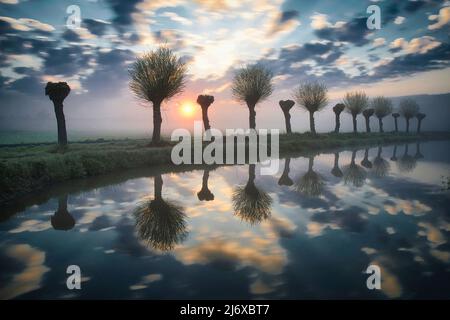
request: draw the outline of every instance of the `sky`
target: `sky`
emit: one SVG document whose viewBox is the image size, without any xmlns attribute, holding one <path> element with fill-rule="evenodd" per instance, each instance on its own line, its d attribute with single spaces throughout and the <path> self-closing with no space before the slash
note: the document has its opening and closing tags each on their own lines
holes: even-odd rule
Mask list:
<svg viewBox="0 0 450 320">
<path fill-rule="evenodd" d="M 247 64 L 260 63 L 271 69 L 274 75 L 274 94 L 257 107 L 257 128 L 284 128 L 283 116 L 277 102 L 282 99 L 291 99 L 294 88 L 305 81 L 321 81 L 329 88 L 330 102 L 326 109 L 316 115 L 318 131 L 332 130 L 334 116 L 330 110 L 348 91 L 363 90 L 370 96 L 384 95 L 390 97 L 450 93 L 450 1 L 410 0 L 363 1 L 223 0 L 85 0 L 81 1 L 49 0 L 0 0 L 0 129 L 54 130 L 55 124 L 52 104 L 44 94 L 46 81 L 67 81 L 72 89 L 64 104 L 68 130 L 115 131 L 150 133 L 152 128 L 151 104 L 140 101 L 130 93 L 128 69 L 137 57 L 162 45 L 170 47 L 188 66 L 187 84 L 184 92 L 164 103 L 162 131 L 167 134 L 176 128 L 193 128 L 193 121 L 201 119 L 201 111 L 195 101 L 199 93 L 215 95 L 215 102 L 209 110 L 212 127 L 221 128 L 248 128 L 248 111 L 246 106 L 234 100 L 231 93 L 231 82 L 236 70 Z M 291 116 L 294 131 L 308 131 L 308 114 L 295 106 Z M 366 25 L 369 5 L 378 5 L 381 13 L 381 29 L 369 30 Z M 73 29 L 68 27 L 74 4 L 80 10 L 81 27 Z M 350 116 L 344 119 L 344 128 L 350 128 Z M 444 102 L 448 108 L 448 95 Z"/>
</svg>

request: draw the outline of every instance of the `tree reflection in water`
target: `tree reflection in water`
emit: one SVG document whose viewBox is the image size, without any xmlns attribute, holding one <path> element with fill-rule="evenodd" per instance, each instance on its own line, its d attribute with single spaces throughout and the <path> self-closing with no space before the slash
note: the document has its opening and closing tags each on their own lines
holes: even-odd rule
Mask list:
<svg viewBox="0 0 450 320">
<path fill-rule="evenodd" d="M 314 160 L 314 156 L 310 156 L 309 159 L 308 171 L 300 178 L 296 184 L 296 190 L 301 193 L 307 196 L 314 197 L 320 196 L 322 194 L 325 183 L 324 182 L 322 176 L 317 173 L 313 170 Z"/>
<path fill-rule="evenodd" d="M 393 153 L 391 158 L 390 159 L 391 161 L 396 162 L 397 160 L 397 154 L 396 156 L 397 150 L 397 145 L 395 145 L 393 149 Z"/>
<path fill-rule="evenodd" d="M 424 157 L 420 150 L 420 142 L 416 142 L 416 152 L 414 158 L 417 160 L 424 158 Z"/>
<path fill-rule="evenodd" d="M 239 216 L 242 220 L 252 224 L 258 223 L 270 217 L 272 200 L 266 192 L 257 188 L 254 181 L 255 179 L 255 164 L 249 164 L 249 175 L 247 184 L 244 186 L 237 186 L 233 192 L 232 199 L 235 215 Z"/>
<path fill-rule="evenodd" d="M 356 150 L 353 150 L 352 154 L 351 163 L 344 168 L 344 180 L 345 184 L 352 183 L 355 187 L 359 187 L 363 186 L 364 183 L 367 175 L 365 170 L 360 166 L 355 163 L 356 154 Z"/>
<path fill-rule="evenodd" d="M 372 162 L 368 159 L 368 155 L 369 149 L 367 148 L 366 147 L 363 160 L 361 161 L 361 165 L 366 168 L 369 169 L 371 169 L 373 166 Z"/>
<path fill-rule="evenodd" d="M 413 171 L 415 168 L 417 163 L 416 159 L 412 156 L 408 154 L 408 144 L 405 144 L 404 150 L 404 154 L 400 157 L 397 163 L 398 168 L 400 172 L 407 173 Z"/>
<path fill-rule="evenodd" d="M 383 147 L 379 146 L 377 155 L 374 160 L 373 163 L 374 175 L 379 178 L 384 177 L 389 173 L 390 169 L 390 165 L 388 161 L 383 158 L 382 159 L 381 153 L 382 155 L 382 148 Z"/>
<path fill-rule="evenodd" d="M 63 195 L 65 196 L 60 196 L 58 200 L 58 208 L 54 215 L 51 218 L 51 223 L 52 227 L 56 230 L 64 230 L 64 231 L 72 229 L 75 225 L 75 221 L 74 219 L 70 214 L 67 209 L 67 205 L 68 195 Z"/>
<path fill-rule="evenodd" d="M 205 169 L 203 175 L 202 182 L 202 186 L 201 190 L 197 193 L 197 196 L 200 201 L 210 201 L 214 200 L 214 194 L 209 190 L 208 185 L 209 174 L 210 170 L 209 169 Z"/>
<path fill-rule="evenodd" d="M 292 180 L 289 176 L 290 168 L 290 158 L 286 158 L 285 160 L 283 173 L 282 174 L 278 182 L 278 185 L 291 186 L 293 185 L 293 181 Z"/>
<path fill-rule="evenodd" d="M 344 175 L 339 167 L 339 154 L 340 153 L 336 152 L 334 154 L 334 165 L 331 171 L 332 174 L 336 177 L 340 178 Z"/>
<path fill-rule="evenodd" d="M 136 227 L 139 237 L 150 244 L 153 248 L 164 251 L 172 250 L 176 244 L 181 243 L 186 238 L 187 234 L 185 219 L 185 215 L 182 207 L 171 201 L 162 199 L 162 189 L 163 181 L 161 175 L 157 175 L 154 179 L 154 199 L 146 200 L 135 209 L 134 214 L 136 221 Z"/>
</svg>

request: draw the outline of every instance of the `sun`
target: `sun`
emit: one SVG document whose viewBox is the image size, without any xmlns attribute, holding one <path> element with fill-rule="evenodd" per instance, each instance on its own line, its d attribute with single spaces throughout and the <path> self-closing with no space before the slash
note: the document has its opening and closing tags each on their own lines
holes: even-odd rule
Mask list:
<svg viewBox="0 0 450 320">
<path fill-rule="evenodd" d="M 192 102 L 188 101 L 189 102 L 183 102 L 181 105 L 180 111 L 183 116 L 186 117 L 191 117 L 193 116 L 195 112 L 195 108 Z"/>
</svg>

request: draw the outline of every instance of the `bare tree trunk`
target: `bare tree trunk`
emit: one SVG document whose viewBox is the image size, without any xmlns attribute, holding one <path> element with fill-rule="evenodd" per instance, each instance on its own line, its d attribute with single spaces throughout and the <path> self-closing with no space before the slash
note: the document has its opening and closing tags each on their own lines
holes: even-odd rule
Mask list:
<svg viewBox="0 0 450 320">
<path fill-rule="evenodd" d="M 249 109 L 249 128 L 252 129 L 256 129 L 256 116 L 255 105 L 247 104 Z"/>
<path fill-rule="evenodd" d="M 310 119 L 310 127 L 311 133 L 316 134 L 315 124 L 314 117 L 314 113 L 312 112 L 309 113 Z"/>
<path fill-rule="evenodd" d="M 210 127 L 208 115 L 208 107 L 203 107 L 202 105 L 201 109 L 202 107 L 202 117 L 204 125 L 205 131 L 209 129 L 210 129 Z"/>
<path fill-rule="evenodd" d="M 356 118 L 357 116 L 356 114 L 352 114 L 353 126 L 353 132 L 356 133 L 357 133 L 357 122 Z"/>
<path fill-rule="evenodd" d="M 406 133 L 409 133 L 409 118 L 406 118 Z"/>
<path fill-rule="evenodd" d="M 398 133 L 398 124 L 397 117 L 394 118 L 395 122 L 395 132 Z"/>
<path fill-rule="evenodd" d="M 67 144 L 67 133 L 66 129 L 65 118 L 63 110 L 63 103 L 61 102 L 53 102 L 54 104 L 54 109 L 57 122 L 58 140 L 59 147 L 60 146 L 66 146 Z"/>
<path fill-rule="evenodd" d="M 161 139 L 161 125 L 162 121 L 161 110 L 161 102 L 154 102 L 153 105 L 153 130 L 152 141 L 152 145 L 157 145 L 160 143 Z"/>
<path fill-rule="evenodd" d="M 384 132 L 383 127 L 383 122 L 382 118 L 378 118 L 379 124 L 379 132 L 382 133 Z"/>
<path fill-rule="evenodd" d="M 418 119 L 418 122 L 417 133 L 420 133 L 421 131 L 421 125 L 422 119 Z"/>
<path fill-rule="evenodd" d="M 366 132 L 369 133 L 371 132 L 370 125 L 370 121 L 369 117 L 365 117 L 366 128 Z"/>
<path fill-rule="evenodd" d="M 334 168 L 338 168 L 339 164 L 339 154 L 340 153 L 336 152 L 334 154 Z"/>
<path fill-rule="evenodd" d="M 309 156 L 308 169 L 309 172 L 313 171 L 314 160 L 314 156 Z"/>
<path fill-rule="evenodd" d="M 393 149 L 393 153 L 391 159 L 393 161 L 397 161 L 396 152 L 397 154 L 397 145 L 395 145 Z"/>
<path fill-rule="evenodd" d="M 292 133 L 291 129 L 291 125 L 290 121 L 291 117 L 289 111 L 287 111 L 283 110 L 284 115 L 285 119 L 286 131 L 288 134 Z"/>
<path fill-rule="evenodd" d="M 335 133 L 339 133 L 340 127 L 340 114 L 336 113 L 335 114 L 335 121 L 336 119 Z"/>
<path fill-rule="evenodd" d="M 155 200 L 162 200 L 162 189 L 163 183 L 162 176 L 160 175 L 156 175 L 154 178 L 154 196 Z"/>
</svg>

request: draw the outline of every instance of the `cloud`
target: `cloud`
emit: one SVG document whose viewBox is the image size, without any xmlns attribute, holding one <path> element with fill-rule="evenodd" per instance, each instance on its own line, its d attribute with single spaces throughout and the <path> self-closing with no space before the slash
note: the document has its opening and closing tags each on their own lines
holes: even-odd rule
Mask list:
<svg viewBox="0 0 450 320">
<path fill-rule="evenodd" d="M 379 47 L 385 45 L 386 41 L 385 39 L 380 37 L 381 38 L 378 38 L 374 39 L 373 43 L 373 47 Z"/>
<path fill-rule="evenodd" d="M 430 36 L 423 36 L 423 37 L 411 39 L 409 42 L 402 38 L 398 38 L 394 40 L 390 43 L 390 47 L 392 52 L 396 52 L 402 50 L 408 54 L 414 54 L 418 53 L 420 54 L 424 54 L 430 50 L 434 49 L 440 46 L 441 42 L 438 41 L 434 38 Z"/>
<path fill-rule="evenodd" d="M 17 19 L 9 17 L 1 16 L 0 17 L 0 21 L 2 21 L 8 23 L 12 29 L 19 31 L 33 31 L 39 30 L 37 31 L 51 32 L 55 30 L 53 26 L 49 24 L 43 23 L 37 20 L 28 18 L 21 18 Z"/>
<path fill-rule="evenodd" d="M 403 23 L 405 21 L 405 17 L 399 16 L 395 18 L 394 23 L 395 24 L 399 25 Z"/>
<path fill-rule="evenodd" d="M 83 22 L 84 26 L 88 29 L 90 33 L 96 35 L 96 36 L 100 36 L 104 35 L 110 23 L 106 21 L 98 19 L 84 19 Z"/>
<path fill-rule="evenodd" d="M 294 10 L 289 10 L 291 11 L 285 11 L 281 12 L 273 19 L 272 24 L 270 28 L 269 35 L 274 35 L 280 33 L 287 33 L 292 31 L 297 27 L 300 25 L 300 21 L 298 19 L 298 11 Z"/>
<path fill-rule="evenodd" d="M 261 248 L 257 247 L 256 242 L 254 247 L 245 246 L 235 241 L 217 239 L 213 239 L 191 247 L 181 246 L 175 249 L 175 254 L 177 259 L 188 265 L 195 264 L 209 264 L 213 263 L 224 267 L 240 268 L 250 266 L 258 269 L 264 272 L 272 274 L 277 274 L 281 273 L 284 266 L 287 262 L 287 258 L 283 250 L 280 248 L 268 246 L 265 242 L 261 244 Z"/>
<path fill-rule="evenodd" d="M 445 8 L 441 8 L 438 15 L 430 15 L 428 20 L 435 21 L 437 20 L 437 22 L 428 26 L 428 29 L 431 30 L 439 29 L 446 25 L 450 22 L 450 7 L 443 7 Z"/>
<path fill-rule="evenodd" d="M 348 22 L 338 23 L 332 25 L 324 21 L 318 20 L 320 21 L 313 22 L 316 28 L 314 32 L 316 36 L 322 39 L 333 41 L 339 41 L 352 43 L 356 46 L 360 46 L 364 45 L 368 43 L 367 37 L 370 31 L 367 27 L 366 23 L 367 19 L 366 17 L 355 17 Z"/>
<path fill-rule="evenodd" d="M 169 19 L 173 21 L 181 24 L 187 26 L 189 26 L 193 24 L 192 21 L 173 12 L 165 12 L 160 15 L 160 16 L 169 18 Z"/>
<path fill-rule="evenodd" d="M 7 247 L 6 252 L 9 257 L 17 261 L 24 266 L 24 269 L 20 272 L 14 275 L 10 283 L 3 283 L 0 287 L 0 299 L 11 299 L 21 295 L 40 288 L 43 275 L 51 269 L 45 266 L 45 253 L 26 244 L 18 244 Z"/>
</svg>

